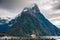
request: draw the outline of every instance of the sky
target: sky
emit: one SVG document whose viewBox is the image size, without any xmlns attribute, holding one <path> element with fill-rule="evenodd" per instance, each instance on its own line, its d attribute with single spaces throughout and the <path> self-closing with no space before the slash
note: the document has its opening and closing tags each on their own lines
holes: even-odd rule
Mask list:
<svg viewBox="0 0 60 40">
<path fill-rule="evenodd" d="M 0 16 L 1 18 L 5 18 L 6 19 L 8 17 L 12 18 L 11 19 L 18 15 L 18 14 L 22 12 L 23 8 L 32 4 L 35 3 L 37 4 L 41 12 L 48 20 L 59 28 L 60 28 L 59 25 L 60 27 L 60 0 L 0 0 Z"/>
</svg>

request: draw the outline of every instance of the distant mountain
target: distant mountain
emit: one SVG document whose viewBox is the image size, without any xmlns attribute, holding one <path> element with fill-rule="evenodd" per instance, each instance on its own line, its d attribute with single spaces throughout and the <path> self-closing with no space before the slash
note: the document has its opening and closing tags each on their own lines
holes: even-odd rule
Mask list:
<svg viewBox="0 0 60 40">
<path fill-rule="evenodd" d="M 21 15 L 19 14 L 15 23 L 14 23 L 10 29 L 7 30 L 9 31 L 6 31 L 7 34 L 11 36 L 23 36 L 21 37 L 25 36 L 29 36 L 33 34 L 36 34 L 38 36 L 59 36 L 60 34 L 60 29 L 59 29 L 54 25 L 51 23 L 43 16 L 38 7 L 35 3 L 34 6 L 30 7 L 25 7 L 22 12 Z"/>
<path fill-rule="evenodd" d="M 5 18 L 0 18 L 0 32 L 4 32 L 8 30 L 12 25 L 13 23 L 14 25 L 15 19 L 9 19 L 11 18 L 3 19 Z"/>
</svg>

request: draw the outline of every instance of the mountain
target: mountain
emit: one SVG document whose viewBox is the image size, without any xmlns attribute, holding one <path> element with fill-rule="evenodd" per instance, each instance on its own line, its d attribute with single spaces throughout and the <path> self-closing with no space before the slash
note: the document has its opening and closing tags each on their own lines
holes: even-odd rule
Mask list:
<svg viewBox="0 0 60 40">
<path fill-rule="evenodd" d="M 15 19 L 5 18 L 7 19 L 1 18 L 0 19 L 0 32 L 4 32 L 8 30 L 12 25 L 13 23 L 14 25 Z"/>
<path fill-rule="evenodd" d="M 38 36 L 59 36 L 60 34 L 60 29 L 59 29 L 54 25 L 48 21 L 40 11 L 37 5 L 35 4 L 31 7 L 25 7 L 22 12 L 21 15 L 19 14 L 16 21 L 12 26 L 9 30 L 8 28 L 8 31 L 6 31 L 7 34 L 11 36 L 20 36 L 24 37 L 25 36 L 29 36 L 33 34 L 37 35 Z"/>
</svg>

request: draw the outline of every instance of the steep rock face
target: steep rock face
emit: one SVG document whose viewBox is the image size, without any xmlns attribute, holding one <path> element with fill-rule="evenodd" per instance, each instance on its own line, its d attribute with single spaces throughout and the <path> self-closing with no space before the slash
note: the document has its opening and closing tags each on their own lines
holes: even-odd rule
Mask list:
<svg viewBox="0 0 60 40">
<path fill-rule="evenodd" d="M 16 21 L 14 25 L 6 32 L 8 35 L 15 36 L 30 36 L 32 34 L 36 34 L 38 36 L 55 36 L 60 35 L 59 33 L 60 31 L 57 27 L 50 23 L 41 13 L 37 5 L 35 3 L 34 6 L 30 8 L 29 7 L 25 7 L 22 12 L 20 16 L 18 16 Z"/>
</svg>

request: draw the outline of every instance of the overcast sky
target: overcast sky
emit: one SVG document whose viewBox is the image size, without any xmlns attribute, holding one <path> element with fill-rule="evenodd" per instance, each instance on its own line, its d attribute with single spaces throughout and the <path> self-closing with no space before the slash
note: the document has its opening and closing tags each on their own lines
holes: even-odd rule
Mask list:
<svg viewBox="0 0 60 40">
<path fill-rule="evenodd" d="M 22 11 L 24 7 L 28 6 L 34 3 L 36 3 L 38 6 L 43 15 L 54 24 L 58 26 L 60 26 L 60 20 L 59 22 L 60 18 L 60 0 L 0 0 L 0 17 L 4 18 L 8 17 L 13 18 L 20 13 L 22 12 L 20 11 Z"/>
</svg>

